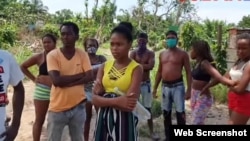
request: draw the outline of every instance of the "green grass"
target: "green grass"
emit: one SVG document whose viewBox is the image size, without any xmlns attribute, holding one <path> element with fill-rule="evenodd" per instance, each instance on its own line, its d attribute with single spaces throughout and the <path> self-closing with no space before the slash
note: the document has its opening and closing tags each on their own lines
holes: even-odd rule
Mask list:
<svg viewBox="0 0 250 141">
<path fill-rule="evenodd" d="M 11 48 L 9 48 L 8 52 L 9 51 L 14 55 L 16 59 L 18 64 L 20 65 L 29 58 L 33 55 L 32 51 L 26 47 L 25 46 L 21 46 L 17 44 L 16 43 L 15 47 Z M 37 74 L 38 76 L 38 68 L 37 66 L 33 66 L 29 68 L 30 72 L 36 76 Z M 25 77 L 25 80 L 27 80 L 27 77 Z"/>
<path fill-rule="evenodd" d="M 227 103 L 227 98 L 228 88 L 225 86 L 221 84 L 216 85 L 215 87 L 211 88 L 211 91 L 213 95 L 216 102 L 221 103 Z"/>
</svg>

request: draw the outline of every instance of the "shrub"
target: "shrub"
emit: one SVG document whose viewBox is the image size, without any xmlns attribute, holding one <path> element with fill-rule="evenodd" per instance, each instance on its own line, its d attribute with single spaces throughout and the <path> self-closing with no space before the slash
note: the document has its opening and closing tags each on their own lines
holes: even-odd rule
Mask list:
<svg viewBox="0 0 250 141">
<path fill-rule="evenodd" d="M 152 103 L 152 109 L 151 110 L 153 118 L 159 118 L 157 117 L 161 116 L 162 112 L 161 107 L 161 101 L 160 100 L 156 100 L 154 99 Z"/>
<path fill-rule="evenodd" d="M 216 85 L 215 87 L 211 88 L 211 91 L 213 95 L 216 102 L 221 103 L 225 103 L 227 102 L 227 98 L 228 88 L 225 86 L 221 84 Z"/>
<path fill-rule="evenodd" d="M 81 29 L 80 34 L 80 40 L 85 40 L 87 38 L 91 38 L 95 37 L 96 31 L 98 29 L 91 27 L 88 28 L 84 27 L 83 28 L 79 28 Z"/>
<path fill-rule="evenodd" d="M 32 51 L 25 46 L 20 45 L 16 44 L 15 45 L 14 44 L 15 48 L 10 48 L 9 51 L 14 55 L 16 59 L 18 64 L 20 64 L 20 65 L 30 57 L 33 55 Z M 38 68 L 35 66 L 32 67 L 28 70 L 32 71 L 30 72 L 36 76 L 37 74 L 38 76 Z"/>
<path fill-rule="evenodd" d="M 59 37 L 59 26 L 55 24 L 48 24 L 44 25 L 42 28 L 38 29 L 37 28 L 36 34 L 41 37 L 42 36 L 49 33 L 55 35 L 57 37 Z"/>
<path fill-rule="evenodd" d="M 5 25 L 1 25 L 0 30 L 0 48 L 3 49 L 7 49 L 13 46 L 17 39 L 17 35 L 18 31 L 16 26 L 12 24 L 8 25 L 9 24 L 3 24 Z"/>
<path fill-rule="evenodd" d="M 110 49 L 110 45 L 108 41 L 107 43 L 104 43 L 100 45 L 100 47 L 106 49 Z"/>
</svg>

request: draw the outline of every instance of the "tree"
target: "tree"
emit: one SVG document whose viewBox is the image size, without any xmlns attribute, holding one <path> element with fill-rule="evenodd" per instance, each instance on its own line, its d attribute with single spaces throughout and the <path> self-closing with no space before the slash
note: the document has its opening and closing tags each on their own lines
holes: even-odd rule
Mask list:
<svg viewBox="0 0 250 141">
<path fill-rule="evenodd" d="M 25 6 L 26 6 L 30 8 L 30 13 L 35 14 L 44 14 L 48 12 L 48 7 L 43 5 L 43 2 L 40 0 L 23 0 L 24 7 Z"/>
<path fill-rule="evenodd" d="M 243 16 L 241 20 L 238 24 L 239 27 L 248 28 L 250 28 L 250 15 L 246 15 L 248 16 Z"/>
<path fill-rule="evenodd" d="M 99 40 L 101 42 L 105 41 L 108 36 L 107 36 L 112 28 L 114 23 L 114 19 L 116 18 L 116 12 L 117 8 L 116 4 L 116 0 L 110 1 L 112 0 L 103 0 L 104 4 L 99 8 L 97 8 L 98 6 L 98 0 L 96 0 L 96 4 L 93 9 L 92 12 L 93 13 L 92 16 L 98 26 L 98 28 L 96 32 L 95 38 Z"/>
<path fill-rule="evenodd" d="M 69 20 L 73 18 L 74 17 L 74 13 L 69 9 L 63 9 L 59 11 L 56 11 L 55 14 L 55 20 L 57 24 L 60 24 L 67 20 Z"/>
</svg>

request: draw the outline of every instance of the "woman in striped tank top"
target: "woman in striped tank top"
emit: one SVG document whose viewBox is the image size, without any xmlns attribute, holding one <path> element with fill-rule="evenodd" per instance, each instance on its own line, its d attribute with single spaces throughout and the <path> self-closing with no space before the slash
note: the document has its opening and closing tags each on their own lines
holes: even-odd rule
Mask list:
<svg viewBox="0 0 250 141">
<path fill-rule="evenodd" d="M 46 34 L 42 39 L 44 50 L 44 52 L 35 55 L 29 58 L 29 59 L 22 63 L 21 68 L 23 72 L 29 79 L 33 81 L 36 85 L 34 93 L 34 97 L 35 115 L 35 121 L 33 125 L 33 141 L 40 141 L 41 131 L 42 133 L 42 127 L 44 123 L 46 116 L 50 100 L 50 91 L 52 84 L 52 82 L 48 74 L 46 57 L 49 52 L 56 48 L 56 40 L 57 40 L 55 36 L 51 34 Z M 31 67 L 35 65 L 39 66 L 39 73 L 37 77 L 29 71 L 30 66 Z"/>
</svg>

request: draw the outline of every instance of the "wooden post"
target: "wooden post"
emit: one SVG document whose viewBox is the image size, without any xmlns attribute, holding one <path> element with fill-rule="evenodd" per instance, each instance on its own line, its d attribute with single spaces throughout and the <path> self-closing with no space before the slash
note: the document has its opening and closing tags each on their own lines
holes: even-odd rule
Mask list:
<svg viewBox="0 0 250 141">
<path fill-rule="evenodd" d="M 217 46 L 219 49 L 220 50 L 221 50 L 222 44 L 222 27 L 221 23 L 218 27 L 218 31 L 217 40 Z"/>
</svg>

